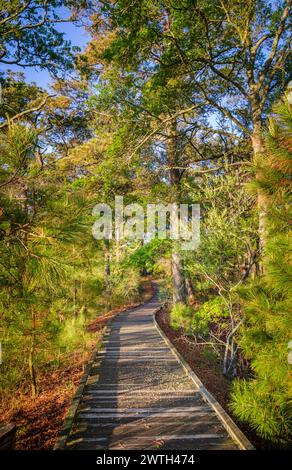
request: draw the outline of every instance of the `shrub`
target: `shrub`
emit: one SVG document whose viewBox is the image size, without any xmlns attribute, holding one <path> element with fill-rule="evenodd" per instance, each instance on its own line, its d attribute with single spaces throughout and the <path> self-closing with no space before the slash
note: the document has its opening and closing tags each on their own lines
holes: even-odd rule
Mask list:
<svg viewBox="0 0 292 470">
<path fill-rule="evenodd" d="M 240 332 L 239 343 L 244 354 L 250 361 L 254 377 L 247 381 L 235 382 L 232 397 L 232 408 L 238 417 L 252 425 L 259 435 L 276 442 L 287 442 L 292 436 L 291 366 L 287 360 L 288 344 L 291 339 L 292 323 L 291 311 L 292 307 L 291 284 L 291 262 L 289 258 L 291 251 L 291 178 L 292 163 L 291 154 L 292 108 L 286 99 L 274 109 L 275 117 L 270 126 L 270 133 L 266 141 L 266 153 L 260 157 L 257 164 L 260 177 L 254 180 L 254 185 L 265 195 L 266 207 L 265 220 L 266 226 L 264 256 L 264 275 L 240 292 L 245 314 L 245 322 Z"/>
<path fill-rule="evenodd" d="M 216 323 L 220 322 L 222 328 L 225 325 L 224 318 L 228 317 L 229 314 L 223 299 L 218 296 L 204 303 L 195 313 L 192 319 L 191 326 L 193 334 L 204 335 L 208 335 L 210 323 Z"/>
<path fill-rule="evenodd" d="M 194 312 L 192 308 L 181 303 L 176 303 L 172 308 L 170 312 L 170 324 L 173 329 L 177 330 L 182 329 L 187 333 L 189 333 L 191 329 L 191 325 Z"/>
</svg>

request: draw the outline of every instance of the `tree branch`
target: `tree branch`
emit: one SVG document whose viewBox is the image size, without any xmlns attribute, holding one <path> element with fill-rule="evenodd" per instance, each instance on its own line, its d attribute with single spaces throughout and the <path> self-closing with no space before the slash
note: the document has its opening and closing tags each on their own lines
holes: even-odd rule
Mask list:
<svg viewBox="0 0 292 470">
<path fill-rule="evenodd" d="M 129 159 L 130 160 L 141 147 L 154 135 L 159 131 L 160 127 L 169 122 L 173 120 L 179 116 L 190 112 L 202 106 L 202 102 L 201 104 L 194 105 L 188 108 L 181 110 L 177 112 L 173 115 L 163 120 L 161 120 L 161 122 L 158 127 L 157 127 L 143 138 L 141 142 L 137 145 L 134 151 L 130 154 Z"/>
<path fill-rule="evenodd" d="M 292 0 L 286 0 L 286 6 L 284 10 L 283 9 L 282 17 L 279 24 L 278 28 L 275 34 L 274 40 L 268 57 L 265 62 L 263 66 L 262 72 L 260 74 L 259 78 L 259 82 L 260 86 L 261 86 L 265 79 L 269 71 L 271 65 L 277 53 L 279 42 L 282 35 L 284 31 L 286 21 L 289 16 L 290 11 L 292 3 Z"/>
<path fill-rule="evenodd" d="M 7 22 L 12 20 L 18 16 L 30 5 L 31 1 L 32 0 L 30 0 L 24 4 L 18 11 L 14 13 L 0 21 L 0 25 L 2 25 L 6 23 Z"/>
<path fill-rule="evenodd" d="M 200 88 L 202 91 L 207 102 L 217 109 L 223 114 L 235 123 L 239 128 L 243 130 L 243 132 L 249 135 L 251 134 L 248 128 L 243 125 L 233 114 L 226 109 L 222 107 L 216 102 L 207 95 L 204 89 L 201 85 L 197 83 L 197 84 Z"/>
<path fill-rule="evenodd" d="M 9 122 L 12 122 L 25 116 L 31 113 L 38 111 L 46 104 L 47 100 L 55 95 L 46 95 L 45 97 L 39 105 L 35 107 L 21 112 L 16 115 L 10 119 L 6 121 L 0 125 L 0 129 L 7 127 L 9 124 Z"/>
</svg>

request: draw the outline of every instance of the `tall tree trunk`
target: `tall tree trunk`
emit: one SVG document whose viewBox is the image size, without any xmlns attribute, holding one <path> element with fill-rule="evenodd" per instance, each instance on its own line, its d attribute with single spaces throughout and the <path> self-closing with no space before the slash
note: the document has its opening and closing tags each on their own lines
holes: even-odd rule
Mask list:
<svg viewBox="0 0 292 470">
<path fill-rule="evenodd" d="M 174 120 L 170 125 L 168 129 L 167 156 L 167 160 L 170 170 L 171 202 L 178 204 L 181 202 L 180 186 L 181 170 L 178 168 L 180 165 L 179 136 L 177 129 L 177 124 Z M 173 245 L 171 267 L 172 265 L 173 287 L 173 304 L 180 302 L 184 304 L 186 303 L 186 298 L 185 283 L 182 259 L 178 247 L 178 243 L 174 242 Z"/>
<path fill-rule="evenodd" d="M 109 240 L 105 239 L 104 242 L 104 265 L 105 275 L 106 293 L 108 301 L 108 308 L 111 308 L 112 302 L 111 303 L 112 293 L 111 273 L 110 258 L 110 244 Z"/>
<path fill-rule="evenodd" d="M 191 303 L 193 303 L 195 299 L 193 286 L 190 278 L 187 274 L 185 277 L 185 283 L 186 293 L 188 298 L 188 302 Z"/>
<path fill-rule="evenodd" d="M 35 345 L 36 321 L 35 314 L 36 313 L 32 312 L 32 326 L 31 341 L 28 358 L 28 362 L 29 372 L 31 387 L 31 395 L 34 399 L 37 394 L 37 388 L 36 373 L 34 365 L 34 361 Z"/>
<path fill-rule="evenodd" d="M 186 304 L 186 296 L 185 285 L 182 266 L 182 262 L 181 257 L 178 251 L 175 248 L 172 253 L 172 265 L 173 287 L 173 304 L 180 303 Z"/>
<path fill-rule="evenodd" d="M 74 279 L 73 290 L 73 306 L 74 316 L 77 317 L 77 281 L 78 280 Z"/>
<path fill-rule="evenodd" d="M 265 246 L 266 224 L 266 197 L 264 193 L 259 188 L 257 198 L 258 217 L 259 223 L 258 229 L 259 239 L 259 250 L 262 256 L 264 251 Z M 262 135 L 262 130 L 260 122 L 256 122 L 254 126 L 254 131 L 252 137 L 251 137 L 255 163 L 258 164 L 263 157 L 265 150 L 264 141 Z M 264 270 L 263 261 L 257 266 L 257 270 L 261 275 Z M 255 178 L 260 178 L 260 172 L 258 171 Z"/>
<path fill-rule="evenodd" d="M 104 240 L 104 259 L 105 267 L 104 265 L 106 279 L 109 280 L 111 274 L 110 257 L 110 249 L 109 240 Z"/>
</svg>

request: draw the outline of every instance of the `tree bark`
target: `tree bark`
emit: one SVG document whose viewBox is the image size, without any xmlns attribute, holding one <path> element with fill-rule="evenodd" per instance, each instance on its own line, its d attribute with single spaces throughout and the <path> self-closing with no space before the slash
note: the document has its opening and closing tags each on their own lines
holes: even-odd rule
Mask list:
<svg viewBox="0 0 292 470">
<path fill-rule="evenodd" d="M 186 304 L 186 296 L 185 285 L 182 266 L 182 262 L 181 257 L 178 251 L 175 248 L 172 253 L 172 265 L 173 287 L 173 304 L 180 303 Z"/>
<path fill-rule="evenodd" d="M 73 304 L 74 316 L 77 317 L 77 283 L 76 279 L 74 279 L 73 290 Z"/>
<path fill-rule="evenodd" d="M 109 240 L 105 239 L 104 242 L 104 266 L 105 278 L 106 294 L 108 301 L 108 308 L 111 309 L 112 303 L 112 289 L 111 274 L 111 270 L 110 259 L 111 261 L 110 252 L 110 244 Z"/>
<path fill-rule="evenodd" d="M 35 314 L 33 311 L 32 316 L 32 325 L 31 342 L 29 351 L 28 360 L 29 373 L 31 385 L 31 394 L 32 398 L 35 398 L 37 394 L 37 388 L 36 373 L 34 365 L 35 342 L 35 337 L 36 321 Z"/>
<path fill-rule="evenodd" d="M 263 255 L 265 246 L 266 230 L 266 199 L 265 195 L 261 189 L 258 189 L 257 199 L 258 217 L 259 227 L 258 225 L 259 245 L 259 250 L 261 255 Z M 262 131 L 260 122 L 256 122 L 254 126 L 254 131 L 251 138 L 254 156 L 254 160 L 256 164 L 262 159 L 265 151 L 264 141 L 262 135 Z M 264 266 L 262 261 L 257 267 L 257 271 L 262 275 L 264 271 Z M 260 178 L 260 173 L 258 170 L 255 177 L 258 179 Z"/>
<path fill-rule="evenodd" d="M 107 280 L 109 280 L 109 278 L 111 275 L 110 256 L 110 251 L 109 240 L 104 240 L 104 246 L 105 248 L 104 253 L 105 271 L 105 275 Z"/>
<path fill-rule="evenodd" d="M 193 286 L 190 278 L 187 274 L 185 277 L 185 283 L 186 293 L 188 298 L 188 302 L 191 303 L 193 303 L 195 299 Z"/>
<path fill-rule="evenodd" d="M 181 170 L 178 169 L 180 161 L 180 155 L 178 143 L 179 137 L 177 130 L 177 124 L 175 120 L 169 125 L 168 129 L 167 156 L 167 160 L 170 171 L 169 169 L 171 192 L 171 202 L 174 203 L 179 204 L 181 200 L 180 187 Z M 175 241 L 173 244 L 171 267 L 172 265 L 173 289 L 173 303 L 175 304 L 179 302 L 185 304 L 186 304 L 186 298 L 185 283 L 182 259 L 178 249 L 178 245 Z"/>
</svg>

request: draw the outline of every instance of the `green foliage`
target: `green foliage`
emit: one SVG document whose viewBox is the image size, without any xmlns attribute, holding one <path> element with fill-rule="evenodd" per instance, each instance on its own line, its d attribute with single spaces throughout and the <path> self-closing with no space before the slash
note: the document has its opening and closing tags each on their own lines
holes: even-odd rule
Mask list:
<svg viewBox="0 0 292 470">
<path fill-rule="evenodd" d="M 200 244 L 196 256 L 187 260 L 188 270 L 195 275 L 202 274 L 198 280 L 204 291 L 208 287 L 221 288 L 222 294 L 226 295 L 240 280 L 243 274 L 242 265 L 249 264 L 252 253 L 256 248 L 256 224 L 255 215 L 251 209 L 254 201 L 241 181 L 244 177 L 245 173 L 244 169 L 235 170 L 226 163 L 223 173 L 212 175 L 207 174 L 200 178 L 200 185 L 196 192 L 201 201 L 201 210 L 202 218 L 201 223 Z"/>
<path fill-rule="evenodd" d="M 34 83 L 26 84 L 23 75 L 10 72 L 0 74 L 2 93 L 0 116 L 0 329 L 4 361 L 1 367 L 2 388 L 8 395 L 23 383 L 34 385 L 31 370 L 56 366 L 75 350 L 84 350 L 90 342 L 86 327 L 91 318 L 112 308 L 139 299 L 141 274 L 150 273 L 163 277 L 163 292 L 167 297 L 174 287 L 184 301 L 183 284 L 191 290 L 190 280 L 194 285 L 196 307 L 178 303 L 171 309 L 171 326 L 191 334 L 207 336 L 213 326 L 229 341 L 226 351 L 236 351 L 234 337 L 229 337 L 236 323 L 241 326 L 241 311 L 234 300 L 239 291 L 246 320 L 240 331 L 236 330 L 242 351 L 251 362 L 253 378 L 234 385 L 233 406 L 238 416 L 252 424 L 260 435 L 276 441 L 287 440 L 291 418 L 288 378 L 291 374 L 286 359 L 287 342 L 291 339 L 291 295 L 288 287 L 291 280 L 291 236 L 289 225 L 291 218 L 291 107 L 288 97 L 274 109 L 275 116 L 270 120 L 266 155 L 258 155 L 254 167 L 253 196 L 247 189 L 251 172 L 249 135 L 253 144 L 260 138 L 260 127 L 276 94 L 281 90 L 286 79 L 289 37 L 288 12 L 285 2 L 194 0 L 156 2 L 152 0 L 104 2 L 50 0 L 25 2 L 0 0 L 2 14 L 0 24 L 0 62 L 45 69 L 58 78 L 52 85 L 54 96 L 43 101 L 44 91 Z M 111 202 L 118 193 L 130 202 L 199 202 L 201 206 L 201 242 L 197 251 L 180 254 L 174 267 L 175 246 L 157 239 L 145 244 L 94 241 L 90 233 L 92 208 L 96 202 Z M 56 24 L 62 21 L 64 12 L 73 20 L 87 20 L 92 39 L 79 56 Z M 259 194 L 266 200 L 265 221 L 267 236 L 264 255 L 265 276 L 239 289 L 250 276 L 256 277 L 259 256 L 255 197 Z M 74 71 L 73 78 L 59 79 L 63 71 Z M 206 358 L 212 361 L 212 352 L 205 350 Z M 172 270 L 177 274 L 172 288 Z"/>
<path fill-rule="evenodd" d="M 147 273 L 152 274 L 155 270 L 157 262 L 166 251 L 166 243 L 164 240 L 154 239 L 147 243 L 140 248 L 135 251 L 130 257 L 130 264 L 139 268 L 141 273 Z"/>
<path fill-rule="evenodd" d="M 288 343 L 291 339 L 292 325 L 291 267 L 289 259 L 291 252 L 291 230 L 289 224 L 291 207 L 288 203 L 291 183 L 289 175 L 292 169 L 291 147 L 292 125 L 291 104 L 286 100 L 275 108 L 275 115 L 271 121 L 269 134 L 266 139 L 266 151 L 258 163 L 260 176 L 255 183 L 265 197 L 266 207 L 266 242 L 264 256 L 265 275 L 261 278 L 256 280 L 240 292 L 246 317 L 246 320 L 239 337 L 240 345 L 246 357 L 250 358 L 253 377 L 248 381 L 240 381 L 234 385 L 232 407 L 239 418 L 250 423 L 261 436 L 276 442 L 288 442 L 292 435 L 291 366 L 287 361 Z"/>
<path fill-rule="evenodd" d="M 181 303 L 176 303 L 176 304 L 172 306 L 170 313 L 170 324 L 173 329 L 177 330 L 181 329 L 187 333 L 187 334 L 190 332 L 194 313 L 193 309 L 189 306 L 187 306 Z"/>
<path fill-rule="evenodd" d="M 104 267 L 105 261 L 101 243 L 96 242 L 91 235 L 92 220 L 90 215 L 92 204 L 90 191 L 82 185 L 72 184 L 70 175 L 64 182 L 64 173 L 59 174 L 54 165 L 38 165 L 35 158 L 38 134 L 32 126 L 12 123 L 0 136 L 1 157 L 0 166 L 0 337 L 3 351 L 3 363 L 1 367 L 1 391 L 4 398 L 20 388 L 31 386 L 35 394 L 40 370 L 68 363 L 71 352 L 82 352 L 90 346 L 92 338 L 85 330 L 91 319 L 113 307 L 136 300 L 139 296 L 140 278 L 136 269 L 123 264 L 119 267 L 113 266 L 110 275 L 106 277 Z M 30 361 L 33 365 L 36 384 L 28 366 Z"/>
<path fill-rule="evenodd" d="M 75 317 L 66 319 L 62 324 L 60 330 L 58 340 L 59 346 L 61 351 L 71 351 L 78 350 L 81 346 L 86 348 L 87 343 L 89 342 L 90 336 L 86 331 L 87 321 L 85 314 L 81 312 Z"/>
<path fill-rule="evenodd" d="M 218 359 L 218 353 L 213 349 L 208 348 L 204 348 L 202 352 L 202 356 L 207 362 L 215 365 L 217 363 Z"/>
<path fill-rule="evenodd" d="M 176 330 L 182 330 L 187 334 L 192 334 L 198 336 L 207 336 L 209 332 L 209 328 L 211 324 L 220 325 L 221 330 L 228 327 L 228 321 L 229 313 L 224 301 L 221 297 L 215 297 L 210 300 L 203 303 L 199 309 L 179 303 L 173 305 L 170 311 L 170 323 L 172 328 Z"/>
<path fill-rule="evenodd" d="M 216 324 L 220 323 L 221 328 L 228 326 L 228 322 L 225 320 L 230 316 L 223 299 L 219 297 L 215 297 L 208 301 L 203 303 L 200 307 L 195 313 L 193 317 L 191 325 L 192 331 L 195 335 L 207 335 L 209 331 L 210 322 Z"/>
<path fill-rule="evenodd" d="M 124 303 L 128 303 L 132 300 L 135 300 L 139 298 L 140 289 L 140 285 L 141 279 L 138 270 L 130 266 L 115 266 L 113 269 L 111 279 L 111 288 L 112 292 L 111 299 L 111 305 L 114 306 L 120 305 Z"/>
<path fill-rule="evenodd" d="M 16 64 L 25 67 L 34 65 L 40 68 L 45 68 L 50 70 L 57 75 L 61 68 L 72 68 L 73 53 L 77 48 L 72 49 L 69 41 L 65 40 L 64 35 L 55 27 L 55 23 L 61 21 L 60 11 L 64 10 L 68 6 L 76 9 L 75 16 L 80 5 L 73 1 L 69 2 L 58 0 L 49 1 L 42 3 L 36 0 L 31 1 L 24 4 L 18 1 L 1 0 L 0 6 L 2 12 L 5 12 L 5 18 L 1 23 L 0 27 L 1 47 L 1 55 L 0 60 L 7 64 Z M 69 10 L 65 17 L 70 16 Z"/>
<path fill-rule="evenodd" d="M 262 378 L 260 382 L 256 381 L 249 381 L 237 380 L 233 385 L 233 391 L 231 397 L 233 401 L 232 406 L 234 412 L 241 420 L 249 423 L 252 428 L 261 436 L 266 439 L 279 443 L 286 444 L 290 441 L 292 421 L 292 403 L 287 400 L 287 388 L 279 386 L 279 382 L 272 383 L 270 379 L 266 381 Z"/>
</svg>

